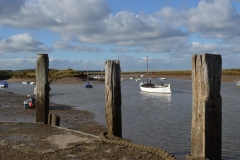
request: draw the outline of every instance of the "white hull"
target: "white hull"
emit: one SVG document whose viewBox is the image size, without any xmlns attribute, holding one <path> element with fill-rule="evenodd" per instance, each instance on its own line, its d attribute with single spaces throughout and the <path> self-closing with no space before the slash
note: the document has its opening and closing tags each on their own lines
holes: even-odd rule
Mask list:
<svg viewBox="0 0 240 160">
<path fill-rule="evenodd" d="M 163 77 L 159 79 L 163 80 L 167 80 L 167 78 L 165 77 Z"/>
<path fill-rule="evenodd" d="M 239 86 L 240 86 L 240 82 L 236 82 L 236 85 Z"/>
<path fill-rule="evenodd" d="M 35 82 L 30 82 L 31 85 L 35 85 L 37 83 Z"/>
<path fill-rule="evenodd" d="M 141 91 L 145 92 L 154 93 L 158 93 L 171 94 L 172 93 L 170 89 L 170 84 L 168 84 L 168 86 L 155 85 L 154 87 L 144 87 L 140 85 L 140 87 Z"/>
<path fill-rule="evenodd" d="M 7 88 L 7 86 L 6 86 L 2 84 L 1 83 L 0 88 Z"/>
</svg>

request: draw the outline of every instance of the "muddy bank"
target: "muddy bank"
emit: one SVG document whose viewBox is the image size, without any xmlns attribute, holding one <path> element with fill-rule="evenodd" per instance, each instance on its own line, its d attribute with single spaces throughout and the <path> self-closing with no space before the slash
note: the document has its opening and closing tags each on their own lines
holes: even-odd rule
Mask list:
<svg viewBox="0 0 240 160">
<path fill-rule="evenodd" d="M 60 116 L 60 126 L 73 129 L 78 130 L 96 135 L 105 130 L 105 126 L 102 126 L 95 122 L 93 114 L 87 111 L 76 110 L 71 106 L 64 105 L 62 104 L 50 103 L 49 106 L 49 113 L 55 114 L 59 116 Z M 0 121 L 5 121 L 26 122 L 35 122 L 35 118 L 36 110 L 34 109 L 24 109 L 23 104 L 24 101 L 28 99 L 28 97 L 26 96 L 0 90 L 0 102 L 1 100 L 0 107 L 1 108 L 0 115 Z"/>
<path fill-rule="evenodd" d="M 36 109 L 24 109 L 23 103 L 28 97 L 1 90 L 0 91 L 0 122 L 0 130 L 1 134 L 0 139 L 0 159 L 10 160 L 14 159 L 19 160 L 23 159 L 28 160 L 37 159 L 35 160 L 52 159 L 64 160 L 69 159 L 106 159 L 104 160 L 121 159 L 129 160 L 136 159 L 144 159 L 161 160 L 162 158 L 152 153 L 128 147 L 103 143 L 99 142 L 98 138 L 93 138 L 83 135 L 75 133 L 70 133 L 70 131 L 66 131 L 58 130 L 48 125 L 35 124 L 35 119 Z M 76 110 L 71 106 L 64 105 L 60 104 L 50 103 L 50 113 L 60 116 L 60 126 L 66 128 L 72 129 L 76 131 L 79 131 L 93 135 L 97 137 L 102 131 L 106 131 L 106 127 L 98 124 L 94 119 L 94 115 L 88 111 Z M 32 123 L 18 123 L 20 122 L 34 122 Z M 84 139 L 83 141 L 79 141 L 80 139 Z M 64 144 L 65 148 L 61 148 Z M 7 122 L 5 121 L 14 121 L 12 122 Z M 58 144 L 55 144 L 57 140 Z M 70 143 L 66 143 L 67 140 Z"/>
</svg>

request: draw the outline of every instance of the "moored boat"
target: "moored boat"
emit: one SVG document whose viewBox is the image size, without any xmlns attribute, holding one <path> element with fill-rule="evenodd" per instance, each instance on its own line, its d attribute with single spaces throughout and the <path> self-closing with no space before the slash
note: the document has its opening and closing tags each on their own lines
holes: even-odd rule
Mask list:
<svg viewBox="0 0 240 160">
<path fill-rule="evenodd" d="M 147 75 L 147 82 L 145 83 L 146 82 L 142 82 L 139 84 L 141 91 L 145 92 L 156 93 L 162 93 L 171 94 L 170 84 L 163 84 L 162 82 L 162 85 L 158 85 L 151 83 L 151 79 L 149 83 L 148 81 L 148 73 Z M 147 74 L 148 72 L 148 59 L 146 56 L 147 66 Z"/>
<path fill-rule="evenodd" d="M 8 86 L 8 82 L 4 81 L 3 80 L 0 84 L 0 88 L 7 88 Z"/>
<path fill-rule="evenodd" d="M 167 80 L 167 78 L 166 77 L 162 77 L 159 79 L 163 80 Z"/>
<path fill-rule="evenodd" d="M 26 81 L 22 82 L 22 84 L 30 84 L 30 82 L 24 82 Z"/>
<path fill-rule="evenodd" d="M 156 93 L 160 93 L 171 94 L 170 84 L 156 85 L 154 84 L 141 82 L 139 85 L 140 85 L 140 87 L 141 91 L 145 92 Z"/>
<path fill-rule="evenodd" d="M 31 84 L 32 85 L 36 84 L 37 83 L 33 81 L 29 83 Z"/>
<path fill-rule="evenodd" d="M 87 81 L 84 85 L 85 88 L 93 88 L 93 84 L 88 81 L 89 80 L 88 73 L 88 65 L 87 67 Z"/>
<path fill-rule="evenodd" d="M 240 81 L 237 81 L 235 84 L 238 86 L 240 86 Z"/>
<path fill-rule="evenodd" d="M 93 86 L 93 84 L 89 82 L 86 82 L 85 84 L 85 88 L 92 88 Z"/>
<path fill-rule="evenodd" d="M 97 75 L 92 78 L 96 79 L 101 79 L 103 78 L 99 75 Z"/>
</svg>

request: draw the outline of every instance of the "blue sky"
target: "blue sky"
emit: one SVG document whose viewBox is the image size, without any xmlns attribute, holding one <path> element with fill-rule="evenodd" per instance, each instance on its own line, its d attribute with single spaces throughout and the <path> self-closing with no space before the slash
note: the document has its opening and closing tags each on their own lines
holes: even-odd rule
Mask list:
<svg viewBox="0 0 240 160">
<path fill-rule="evenodd" d="M 222 55 L 222 68 L 240 68 L 239 59 L 240 61 L 240 0 L 128 0 L 0 0 L 0 70 L 5 70 L 34 69 L 35 67 L 38 54 L 48 54 L 49 58 L 49 67 L 57 69 L 67 69 L 84 70 L 88 67 L 89 70 L 100 70 L 104 69 L 106 60 L 120 60 L 121 67 L 122 71 L 142 71 L 146 70 L 145 56 L 149 57 L 149 70 L 191 70 L 191 58 L 193 54 L 211 53 Z"/>
</svg>

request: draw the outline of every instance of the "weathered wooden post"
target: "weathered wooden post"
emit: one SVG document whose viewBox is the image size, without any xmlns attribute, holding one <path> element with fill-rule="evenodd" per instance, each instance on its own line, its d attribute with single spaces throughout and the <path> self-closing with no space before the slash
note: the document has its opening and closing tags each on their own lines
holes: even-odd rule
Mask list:
<svg viewBox="0 0 240 160">
<path fill-rule="evenodd" d="M 122 139 L 122 126 L 121 107 L 121 83 L 120 79 L 121 75 L 120 62 L 116 60 L 109 60 L 105 62 L 105 102 L 106 100 L 105 109 L 105 114 L 107 122 L 108 135 L 109 137 L 114 136 L 121 137 Z"/>
<path fill-rule="evenodd" d="M 54 114 L 49 113 L 48 118 L 48 124 L 54 126 L 60 126 L 60 117 Z"/>
<path fill-rule="evenodd" d="M 48 122 L 49 104 L 49 84 L 48 79 L 49 63 L 48 54 L 39 54 L 38 57 L 36 67 L 36 122 L 41 122 L 45 124 L 49 123 Z"/>
<path fill-rule="evenodd" d="M 222 99 L 220 93 L 221 86 L 221 82 L 222 62 L 221 55 L 217 55 L 205 53 L 201 55 L 192 55 L 192 90 L 193 94 L 192 99 L 192 118 L 191 141 L 191 155 L 186 158 L 191 159 L 197 158 L 202 159 L 206 158 L 212 160 L 221 160 L 222 156 Z"/>
</svg>

